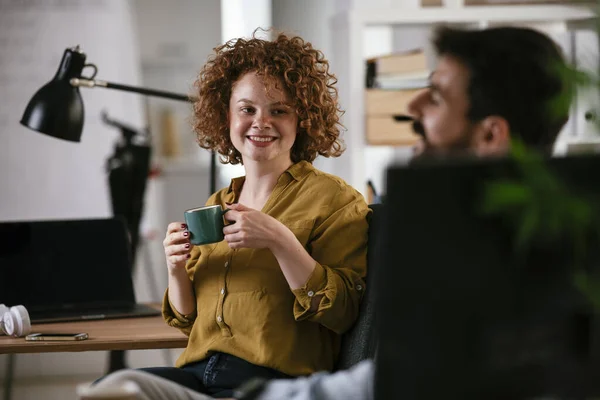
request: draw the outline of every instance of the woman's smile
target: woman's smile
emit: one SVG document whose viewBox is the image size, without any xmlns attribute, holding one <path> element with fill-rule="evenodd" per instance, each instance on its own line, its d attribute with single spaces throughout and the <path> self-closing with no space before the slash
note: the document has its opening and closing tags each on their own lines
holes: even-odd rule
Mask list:
<svg viewBox="0 0 600 400">
<path fill-rule="evenodd" d="M 278 138 L 270 136 L 248 135 L 247 138 L 250 142 L 256 146 L 260 147 L 264 147 L 268 146 L 276 140 Z"/>
</svg>

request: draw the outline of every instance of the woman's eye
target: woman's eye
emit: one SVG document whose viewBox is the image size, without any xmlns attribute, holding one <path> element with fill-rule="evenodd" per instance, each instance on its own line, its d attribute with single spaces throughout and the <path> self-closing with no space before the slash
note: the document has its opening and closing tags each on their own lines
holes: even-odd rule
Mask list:
<svg viewBox="0 0 600 400">
<path fill-rule="evenodd" d="M 244 113 L 250 113 L 254 112 L 254 109 L 251 107 L 242 107 L 240 110 Z"/>
<path fill-rule="evenodd" d="M 286 110 L 281 109 L 277 109 L 272 111 L 272 113 L 275 115 L 285 114 L 286 112 Z"/>
</svg>

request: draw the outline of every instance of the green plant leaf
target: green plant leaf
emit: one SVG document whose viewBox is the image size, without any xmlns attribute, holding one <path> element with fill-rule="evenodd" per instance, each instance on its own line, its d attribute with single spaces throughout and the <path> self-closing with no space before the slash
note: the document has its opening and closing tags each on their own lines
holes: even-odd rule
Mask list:
<svg viewBox="0 0 600 400">
<path fill-rule="evenodd" d="M 495 214 L 519 207 L 523 207 L 531 202 L 532 194 L 530 188 L 520 183 L 512 181 L 495 181 L 486 184 L 482 211 L 486 214 Z"/>
<path fill-rule="evenodd" d="M 595 309 L 600 310 L 600 280 L 596 279 L 592 279 L 586 272 L 580 271 L 576 271 L 573 277 L 573 282 L 575 286 L 590 302 Z"/>
<path fill-rule="evenodd" d="M 540 217 L 538 213 L 534 212 L 527 212 L 522 215 L 522 219 L 519 226 L 517 230 L 516 241 L 516 245 L 519 250 L 523 250 L 530 244 L 534 241 L 534 237 L 541 232 L 540 227 Z"/>
</svg>

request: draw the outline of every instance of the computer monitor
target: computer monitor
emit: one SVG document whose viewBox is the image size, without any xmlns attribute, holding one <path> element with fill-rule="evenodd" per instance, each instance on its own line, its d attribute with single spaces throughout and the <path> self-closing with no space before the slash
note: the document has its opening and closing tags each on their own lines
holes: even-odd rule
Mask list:
<svg viewBox="0 0 600 400">
<path fill-rule="evenodd" d="M 383 242 L 377 258 L 377 325 L 378 349 L 375 384 L 376 399 L 496 399 L 555 398 L 559 395 L 568 395 L 572 398 L 589 393 L 599 394 L 597 379 L 592 379 L 592 365 L 597 361 L 595 320 L 589 302 L 574 286 L 568 242 L 548 242 L 520 255 L 515 252 L 513 228 L 505 216 L 491 217 L 483 215 L 481 207 L 485 184 L 496 179 L 517 179 L 520 169 L 510 160 L 463 160 L 450 163 L 430 163 L 411 166 L 392 166 L 387 171 L 386 223 L 382 229 Z M 580 192 L 600 199 L 600 156 L 580 156 L 547 160 L 548 165 L 570 189 L 571 193 Z"/>
<path fill-rule="evenodd" d="M 95 219 L 79 219 L 32 221 L 0 221 L 0 302 L 10 306 L 21 305 L 25 306 L 33 323 L 71 321 L 160 315 L 160 311 L 147 305 L 137 304 L 131 272 L 130 243 L 124 221 L 118 218 L 99 218 Z"/>
</svg>

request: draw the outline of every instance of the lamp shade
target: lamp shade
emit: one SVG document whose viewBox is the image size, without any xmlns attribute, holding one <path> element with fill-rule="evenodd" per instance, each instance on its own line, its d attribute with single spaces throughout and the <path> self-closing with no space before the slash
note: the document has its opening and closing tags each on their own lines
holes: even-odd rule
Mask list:
<svg viewBox="0 0 600 400">
<path fill-rule="evenodd" d="M 70 84 L 70 78 L 79 78 L 83 69 L 86 56 L 77 47 L 65 50 L 58 70 L 53 79 L 38 90 L 29 102 L 21 119 L 20 123 L 29 128 L 48 135 L 70 141 L 79 142 L 81 138 L 84 118 L 84 107 L 79 88 Z"/>
</svg>

